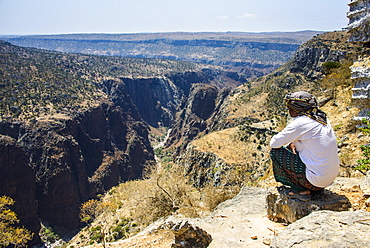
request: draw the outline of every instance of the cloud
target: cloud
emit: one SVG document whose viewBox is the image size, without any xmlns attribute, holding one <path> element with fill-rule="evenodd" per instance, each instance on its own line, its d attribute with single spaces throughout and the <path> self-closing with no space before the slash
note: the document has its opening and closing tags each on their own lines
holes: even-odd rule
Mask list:
<svg viewBox="0 0 370 248">
<path fill-rule="evenodd" d="M 243 15 L 238 15 L 237 18 L 246 19 L 248 19 L 257 18 L 258 16 L 254 14 L 250 13 L 246 13 Z"/>
<path fill-rule="evenodd" d="M 227 20 L 230 18 L 227 16 L 217 16 L 216 18 L 220 20 Z"/>
</svg>

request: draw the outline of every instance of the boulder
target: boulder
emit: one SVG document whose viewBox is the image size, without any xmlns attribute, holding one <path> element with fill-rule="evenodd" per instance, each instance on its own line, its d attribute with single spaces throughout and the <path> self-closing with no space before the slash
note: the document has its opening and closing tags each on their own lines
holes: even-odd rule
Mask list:
<svg viewBox="0 0 370 248">
<path fill-rule="evenodd" d="M 168 229 L 173 233 L 174 237 L 174 241 L 171 247 L 183 247 L 194 248 L 198 247 L 200 248 L 204 247 L 208 247 L 212 241 L 212 237 L 207 232 L 200 228 L 196 226 L 191 225 L 188 221 L 184 221 L 175 223 L 169 221 L 160 226 L 156 231 L 163 229 Z"/>
<path fill-rule="evenodd" d="M 363 189 L 370 188 L 370 171 L 368 171 L 365 177 L 361 182 L 360 185 L 361 189 Z"/>
<path fill-rule="evenodd" d="M 320 210 L 347 211 L 351 207 L 351 203 L 347 197 L 343 195 L 339 195 L 326 189 L 321 192 L 313 194 L 311 200 L 306 202 L 301 201 L 297 199 L 291 199 L 286 197 L 283 193 L 284 191 L 288 190 L 285 186 L 281 186 L 276 188 L 270 188 L 267 193 L 266 199 L 267 207 L 267 214 L 269 219 L 276 222 L 292 223 L 301 218 L 310 214 L 311 212 Z"/>
<path fill-rule="evenodd" d="M 320 211 L 314 212 L 290 225 L 283 231 L 276 236 L 272 241 L 271 247 L 320 247 L 324 248 L 351 247 L 370 247 L 370 237 L 369 233 L 370 217 L 370 213 L 362 210 L 351 212 L 352 211 L 339 212 L 324 210 Z"/>
<path fill-rule="evenodd" d="M 202 229 L 189 223 L 188 221 L 178 219 L 173 221 L 171 220 L 161 220 L 153 224 L 146 228 L 143 232 L 131 238 L 124 240 L 120 242 L 112 243 L 108 244 L 108 247 L 118 247 L 123 248 L 136 247 L 159 248 L 174 248 L 178 247 L 187 248 L 199 248 L 208 247 L 212 240 L 212 236 Z M 98 247 L 96 246 L 89 246 L 92 247 Z"/>
</svg>

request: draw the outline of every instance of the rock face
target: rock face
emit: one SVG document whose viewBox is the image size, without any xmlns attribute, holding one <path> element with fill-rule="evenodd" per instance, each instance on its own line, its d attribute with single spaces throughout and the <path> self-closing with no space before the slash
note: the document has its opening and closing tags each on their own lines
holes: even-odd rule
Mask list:
<svg viewBox="0 0 370 248">
<path fill-rule="evenodd" d="M 360 109 L 359 115 L 354 118 L 361 121 L 364 118 L 368 117 L 368 113 L 370 109 L 369 93 L 370 77 L 370 57 L 365 56 L 360 58 L 350 67 L 351 71 L 351 78 L 355 86 L 352 89 L 352 101 L 354 105 Z"/>
<path fill-rule="evenodd" d="M 350 8 L 349 12 L 346 14 L 349 19 L 349 23 L 347 29 L 351 36 L 349 40 L 351 42 L 360 42 L 367 43 L 370 38 L 370 29 L 369 24 L 370 24 L 369 20 L 370 12 L 369 10 L 370 2 L 369 0 L 350 0 L 352 1 L 348 4 Z"/>
<path fill-rule="evenodd" d="M 39 218 L 43 219 L 54 225 L 58 225 L 71 230 L 80 226 L 79 209 L 81 203 L 105 191 L 120 182 L 140 178 L 145 164 L 154 160 L 153 152 L 148 139 L 148 130 L 141 119 L 136 119 L 127 112 L 109 102 L 106 102 L 72 118 L 60 119 L 45 119 L 37 121 L 31 125 L 0 122 L 1 145 L 0 174 L 4 175 L 0 181 L 1 194 L 13 197 L 16 203 L 15 208 L 26 228 L 32 230 L 36 235 L 36 242 L 38 238 Z"/>
<path fill-rule="evenodd" d="M 201 152 L 189 145 L 176 159 L 175 163 L 179 165 L 183 168 L 184 174 L 190 176 L 190 179 L 193 185 L 197 187 L 203 187 L 205 182 L 209 181 L 213 182 L 213 186 L 220 186 L 221 182 L 221 175 L 231 166 L 226 164 L 223 160 L 218 157 L 213 153 L 205 153 Z"/>
<path fill-rule="evenodd" d="M 38 205 L 35 193 L 36 184 L 35 175 L 31 167 L 28 166 L 28 155 L 26 149 L 18 144 L 15 139 L 8 136 L 0 135 L 0 174 L 5 175 L 0 181 L 0 195 L 6 195 L 12 198 L 15 202 L 13 210 L 21 221 L 19 225 L 23 225 L 33 233 L 38 233 L 41 227 L 39 222 L 37 213 L 38 209 Z M 40 241 L 39 236 L 35 235 L 31 243 L 36 243 Z"/>
<path fill-rule="evenodd" d="M 312 200 L 305 202 L 295 199 L 290 199 L 286 197 L 283 193 L 283 191 L 288 190 L 284 186 L 280 186 L 282 187 L 272 189 L 268 192 L 266 198 L 268 219 L 278 222 L 292 223 L 301 218 L 310 214 L 311 212 L 320 210 L 347 211 L 351 206 L 349 199 L 342 195 L 336 194 L 327 190 L 312 195 Z"/>
<path fill-rule="evenodd" d="M 183 149 L 191 141 L 201 133 L 207 133 L 212 125 L 213 127 L 217 121 L 214 115 L 217 114 L 219 109 L 230 92 L 230 89 L 223 89 L 221 90 L 214 86 L 203 84 L 194 84 L 189 94 L 189 97 L 183 101 L 177 114 L 172 126 L 172 130 L 168 139 L 165 145 L 167 147 L 183 143 Z"/>
<path fill-rule="evenodd" d="M 140 79 L 120 78 L 125 85 L 132 100 L 137 107 L 143 119 L 150 125 L 155 127 L 162 126 L 170 126 L 172 121 L 174 118 L 174 114 L 183 94 L 171 80 L 164 78 L 154 78 Z"/>
<path fill-rule="evenodd" d="M 288 247 L 323 247 L 327 248 L 344 247 L 369 247 L 370 245 L 369 227 L 370 223 L 370 213 L 362 210 L 353 212 L 337 212 L 324 210 L 311 213 L 310 215 L 301 219 L 290 225 L 283 231 L 274 238 L 271 247 L 279 248 Z"/>
<path fill-rule="evenodd" d="M 338 62 L 341 60 L 346 58 L 346 54 L 348 53 L 348 49 L 346 47 L 336 46 L 336 42 L 331 42 L 336 39 L 339 45 L 341 40 L 349 37 L 347 33 L 343 32 L 333 32 L 335 33 L 326 34 L 315 37 L 298 48 L 294 56 L 290 62 L 290 71 L 293 73 L 303 73 L 306 77 L 314 79 L 321 78 L 323 71 L 322 63 L 329 62 Z M 334 37 L 325 37 L 330 35 Z"/>
</svg>

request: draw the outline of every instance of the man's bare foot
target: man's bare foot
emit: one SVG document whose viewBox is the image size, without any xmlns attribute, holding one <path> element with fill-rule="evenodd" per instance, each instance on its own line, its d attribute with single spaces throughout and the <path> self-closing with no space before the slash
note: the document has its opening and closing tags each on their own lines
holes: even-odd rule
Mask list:
<svg viewBox="0 0 370 248">
<path fill-rule="evenodd" d="M 284 193 L 287 198 L 296 199 L 300 200 L 305 202 L 311 200 L 311 195 L 309 190 L 304 191 L 288 190 L 284 192 Z"/>
<path fill-rule="evenodd" d="M 309 195 L 310 193 L 310 191 L 308 190 L 304 191 L 299 191 L 299 194 L 302 195 Z M 293 192 L 289 192 L 289 195 L 294 195 L 298 193 Z"/>
</svg>

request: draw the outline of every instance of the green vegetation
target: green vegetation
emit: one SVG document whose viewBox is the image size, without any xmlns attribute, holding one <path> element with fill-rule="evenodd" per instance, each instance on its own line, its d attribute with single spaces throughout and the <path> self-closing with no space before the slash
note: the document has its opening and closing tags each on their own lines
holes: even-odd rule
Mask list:
<svg viewBox="0 0 370 248">
<path fill-rule="evenodd" d="M 59 235 L 50 227 L 43 226 L 40 232 L 40 236 L 42 241 L 46 243 L 52 243 L 56 242 L 56 241 L 61 239 L 60 235 Z"/>
<path fill-rule="evenodd" d="M 173 150 L 169 149 L 166 149 L 162 147 L 159 147 L 154 150 L 155 155 L 160 159 L 161 163 L 166 164 L 170 163 L 172 160 Z"/>
<path fill-rule="evenodd" d="M 360 147 L 363 153 L 364 154 L 362 154 L 364 158 L 357 161 L 358 163 L 357 167 L 356 165 L 355 168 L 356 170 L 363 171 L 367 172 L 366 171 L 370 170 L 370 145 L 368 144 L 364 145 L 361 145 Z M 359 129 L 365 134 L 370 134 L 370 120 L 368 119 L 363 119 L 362 122 L 364 126 Z"/>
<path fill-rule="evenodd" d="M 69 54 L 13 46 L 5 42 L 0 42 L 0 114 L 2 118 L 14 118 L 20 120 L 30 120 L 39 117 L 56 114 L 72 115 L 82 109 L 90 107 L 95 102 L 105 96 L 101 89 L 102 82 L 111 78 L 126 77 L 156 77 L 171 73 L 200 70 L 201 66 L 186 62 L 150 59 L 143 59 L 95 56 L 91 55 Z"/>
<path fill-rule="evenodd" d="M 333 70 L 334 69 L 338 68 L 342 65 L 341 64 L 340 62 L 339 62 L 330 61 L 326 62 L 322 64 L 323 72 L 326 75 L 330 74 Z"/>
</svg>

